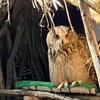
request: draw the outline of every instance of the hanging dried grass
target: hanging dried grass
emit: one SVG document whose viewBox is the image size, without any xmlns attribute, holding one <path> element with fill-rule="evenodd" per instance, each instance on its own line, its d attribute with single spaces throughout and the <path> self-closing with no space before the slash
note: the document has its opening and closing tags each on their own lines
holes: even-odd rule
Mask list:
<svg viewBox="0 0 100 100">
<path fill-rule="evenodd" d="M 10 10 L 9 4 L 9 0 L 6 0 L 6 3 L 4 0 L 0 0 L 0 10 L 3 4 L 4 5 L 8 5 L 6 7 L 8 14 L 7 20 L 4 22 L 8 22 L 11 26 L 10 17 L 10 12 L 9 8 Z"/>
<path fill-rule="evenodd" d="M 51 8 L 53 5 L 57 11 L 58 10 L 58 6 L 62 8 L 63 8 L 63 6 L 60 2 L 60 0 L 31 0 L 32 2 L 33 7 L 38 9 L 38 10 L 42 9 L 43 14 L 39 24 L 41 27 L 45 27 L 42 23 L 44 18 L 45 18 L 47 23 L 47 27 L 49 30 L 51 26 L 52 29 L 52 27 L 56 27 L 55 26 L 53 19 L 54 15 L 55 15 L 53 10 Z M 50 24 L 49 22 L 50 20 Z"/>
</svg>

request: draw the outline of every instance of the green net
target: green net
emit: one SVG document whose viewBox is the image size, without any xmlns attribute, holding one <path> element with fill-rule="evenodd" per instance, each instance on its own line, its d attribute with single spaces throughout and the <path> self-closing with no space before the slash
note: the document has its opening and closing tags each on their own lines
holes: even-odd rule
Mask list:
<svg viewBox="0 0 100 100">
<path fill-rule="evenodd" d="M 82 86 L 89 89 L 96 88 L 98 87 L 94 84 L 88 83 L 86 83 L 82 82 L 81 84 L 77 82 L 74 87 L 78 86 Z M 71 88 L 73 86 L 69 85 L 68 88 Z"/>
<path fill-rule="evenodd" d="M 36 87 L 39 86 L 43 86 L 51 88 L 56 87 L 52 84 L 54 83 L 49 82 L 37 81 L 18 81 L 16 84 L 16 88 L 20 88 L 32 86 Z M 82 86 L 89 89 L 96 88 L 98 87 L 94 84 L 80 83 L 82 84 L 76 83 L 77 84 L 73 87 L 78 86 Z M 68 88 L 71 88 L 71 85 L 69 83 Z"/>
<path fill-rule="evenodd" d="M 16 88 L 19 88 L 31 86 L 36 86 L 34 87 L 39 86 L 43 86 L 51 88 L 55 86 L 50 82 L 46 82 L 38 81 L 18 81 L 16 84 Z"/>
<path fill-rule="evenodd" d="M 96 88 L 98 87 L 94 84 L 92 84 L 82 83 L 82 86 L 88 88 L 89 89 Z"/>
</svg>

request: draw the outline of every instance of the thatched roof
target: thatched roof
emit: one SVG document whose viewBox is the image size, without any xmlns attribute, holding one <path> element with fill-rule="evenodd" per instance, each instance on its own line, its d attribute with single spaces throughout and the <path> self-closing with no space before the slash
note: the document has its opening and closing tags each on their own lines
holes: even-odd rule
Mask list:
<svg viewBox="0 0 100 100">
<path fill-rule="evenodd" d="M 43 19 L 44 15 L 48 13 L 49 16 L 51 16 L 49 12 L 52 12 L 50 7 L 53 6 L 54 6 L 57 11 L 57 6 L 63 7 L 65 5 L 62 5 L 62 2 L 65 2 L 63 3 L 67 2 L 72 4 L 73 5 L 78 7 L 78 0 L 61 0 L 63 1 L 57 0 L 41 0 L 43 1 L 39 0 L 32 0 L 33 7 L 35 8 L 35 6 L 38 10 L 39 8 L 38 4 L 39 4 L 41 8 L 44 13 L 43 17 L 42 17 Z M 100 23 L 100 0 L 84 0 L 89 6 L 90 8 L 91 16 L 99 25 Z M 50 17 L 52 24 L 54 24 L 51 18 L 52 17 Z"/>
<path fill-rule="evenodd" d="M 91 16 L 99 25 L 100 23 L 100 0 L 84 0 L 89 6 L 90 8 Z M 72 4 L 73 5 L 78 7 L 78 0 L 65 0 L 68 2 Z"/>
</svg>

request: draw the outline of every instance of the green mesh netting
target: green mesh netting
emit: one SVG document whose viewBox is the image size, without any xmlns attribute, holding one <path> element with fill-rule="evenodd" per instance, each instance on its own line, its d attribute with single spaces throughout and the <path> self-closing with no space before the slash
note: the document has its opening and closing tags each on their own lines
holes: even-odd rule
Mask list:
<svg viewBox="0 0 100 100">
<path fill-rule="evenodd" d="M 82 86 L 89 89 L 96 88 L 98 87 L 94 84 L 88 83 L 86 83 L 82 82 L 81 84 L 77 82 L 75 85 L 76 86 Z M 70 84 L 68 88 L 71 88 L 71 86 Z"/>
<path fill-rule="evenodd" d="M 19 88 L 31 86 L 43 86 L 51 88 L 55 86 L 50 82 L 46 82 L 38 81 L 18 81 L 16 84 L 16 88 Z"/>
<path fill-rule="evenodd" d="M 52 84 L 54 83 L 49 82 L 37 81 L 18 81 L 16 84 L 16 88 L 21 88 L 26 87 L 33 86 L 37 87 L 35 86 L 43 86 L 51 88 L 56 87 Z M 94 84 L 92 84 L 82 83 L 81 85 L 78 83 L 77 82 L 75 86 L 82 86 L 88 88 L 89 89 L 96 88 L 98 87 Z M 71 88 L 71 85 L 69 83 L 68 88 Z"/>
</svg>

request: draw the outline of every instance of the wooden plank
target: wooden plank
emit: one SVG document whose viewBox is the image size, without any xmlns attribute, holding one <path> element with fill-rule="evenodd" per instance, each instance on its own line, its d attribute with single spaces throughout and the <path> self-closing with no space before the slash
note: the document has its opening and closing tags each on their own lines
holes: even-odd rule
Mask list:
<svg viewBox="0 0 100 100">
<path fill-rule="evenodd" d="M 8 90 L 4 89 L 6 90 L 0 89 L 0 95 L 10 95 L 8 96 L 16 95 L 29 96 L 33 96 L 41 98 L 48 98 L 55 99 L 56 98 L 58 100 L 75 100 L 73 99 L 77 100 L 81 100 L 77 98 L 71 98 L 71 97 L 59 94 L 59 95 L 55 93 L 52 93 L 40 91 L 36 91 L 24 90 L 17 90 L 19 89 L 13 90 Z"/>
<path fill-rule="evenodd" d="M 33 90 L 42 91 L 48 92 L 61 93 L 75 93 L 88 94 L 96 94 L 97 91 L 96 88 L 89 89 L 82 86 L 75 87 L 69 88 L 71 89 L 67 88 L 63 88 L 59 89 L 54 87 L 55 88 L 50 88 L 42 86 L 36 86 L 38 87 L 32 86 L 28 86 L 30 87 L 24 87 L 22 88 L 27 90 L 31 90 L 35 91 Z"/>
<path fill-rule="evenodd" d="M 74 98 L 77 98 L 83 100 L 100 100 L 100 96 L 92 95 L 86 95 L 80 94 L 82 95 L 77 94 L 71 95 L 71 94 L 67 96 L 70 96 Z"/>
<path fill-rule="evenodd" d="M 82 100 L 80 99 L 88 100 L 86 99 L 91 100 L 100 100 L 100 93 L 97 93 L 97 95 L 93 95 L 83 94 L 79 93 L 81 94 L 77 94 L 73 93 L 75 94 L 72 93 L 68 94 L 70 93 L 66 94 L 68 93 L 62 94 L 53 93 L 37 91 L 25 90 L 17 90 L 19 89 L 12 90 L 0 89 L 0 95 L 4 95 L 15 96 L 21 95 L 19 96 L 23 95 L 21 96 L 27 96 L 24 98 L 29 98 L 27 97 L 32 98 L 35 96 L 36 97 L 43 98 L 47 97 L 45 98 L 51 98 L 52 99 L 56 98 L 58 100 L 75 100 L 73 99 L 78 100 Z"/>
<path fill-rule="evenodd" d="M 31 96 L 24 96 L 24 99 L 22 100 L 42 100 L 42 98 Z"/>
<path fill-rule="evenodd" d="M 100 88 L 100 61 L 98 57 L 99 53 L 99 47 L 97 43 L 97 41 L 94 30 L 92 29 L 94 29 L 93 26 L 91 17 L 90 13 L 89 8 L 85 2 L 83 1 L 85 0 L 78 0 L 79 4 L 79 6 L 82 18 L 85 30 L 85 32 L 87 40 L 91 54 L 93 61 L 94 67 L 97 75 L 99 86 Z"/>
</svg>

